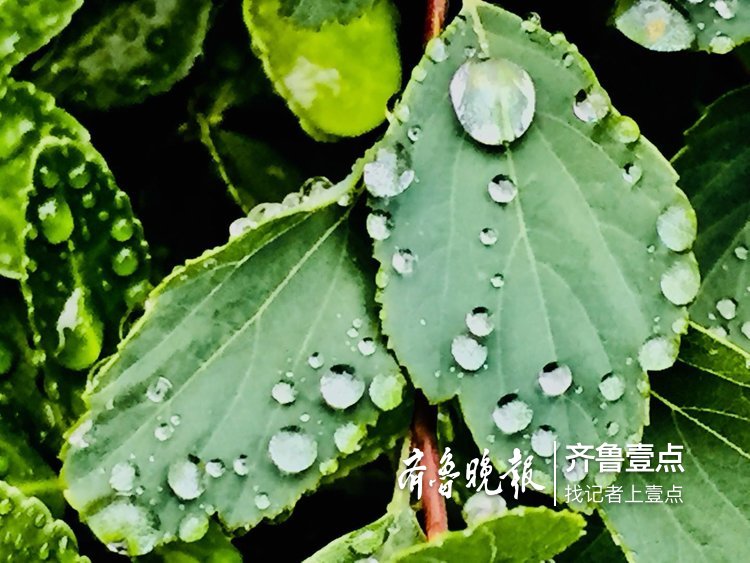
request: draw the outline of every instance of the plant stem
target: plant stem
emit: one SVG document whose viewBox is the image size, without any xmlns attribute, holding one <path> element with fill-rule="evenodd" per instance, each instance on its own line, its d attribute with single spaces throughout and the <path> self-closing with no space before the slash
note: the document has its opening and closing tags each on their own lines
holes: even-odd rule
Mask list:
<svg viewBox="0 0 750 563">
<path fill-rule="evenodd" d="M 425 397 L 419 391 L 415 398 L 415 408 L 411 431 L 412 437 L 412 446 L 420 449 L 425 454 L 422 462 L 426 469 L 423 475 L 422 502 L 425 524 L 425 531 L 428 541 L 433 539 L 448 530 L 447 515 L 445 500 L 438 490 L 439 480 L 438 471 L 440 458 L 438 448 L 436 433 L 436 409 L 428 403 Z"/>
<path fill-rule="evenodd" d="M 424 42 L 426 43 L 431 39 L 439 34 L 442 30 L 444 25 L 448 4 L 448 0 L 427 0 L 427 8 L 425 21 Z"/>
</svg>

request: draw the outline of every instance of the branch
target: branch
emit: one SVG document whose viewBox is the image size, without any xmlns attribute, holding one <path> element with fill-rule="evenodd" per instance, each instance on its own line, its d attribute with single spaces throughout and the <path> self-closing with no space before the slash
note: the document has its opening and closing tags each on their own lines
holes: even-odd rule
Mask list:
<svg viewBox="0 0 750 563">
<path fill-rule="evenodd" d="M 444 26 L 448 4 L 448 0 L 427 0 L 427 11 L 425 20 L 424 41 L 426 43 L 431 39 L 440 34 Z"/>
</svg>

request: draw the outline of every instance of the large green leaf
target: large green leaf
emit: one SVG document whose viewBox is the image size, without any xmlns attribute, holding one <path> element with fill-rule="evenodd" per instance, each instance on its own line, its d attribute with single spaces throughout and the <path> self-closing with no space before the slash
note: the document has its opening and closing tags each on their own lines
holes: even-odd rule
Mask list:
<svg viewBox="0 0 750 563">
<path fill-rule="evenodd" d="M 56 41 L 51 51 L 34 66 L 34 80 L 40 86 L 56 95 L 78 103 L 99 108 L 137 103 L 151 95 L 163 92 L 185 76 L 200 53 L 208 25 L 209 15 L 212 4 L 210 0 L 131 0 L 120 2 L 93 3 L 85 8 L 73 24 Z"/>
<path fill-rule="evenodd" d="M 37 498 L 26 496 L 18 489 L 0 480 L 0 526 L 2 530 L 0 537 L 0 560 L 10 563 L 12 562 L 53 561 L 61 563 L 89 563 L 90 559 L 78 555 L 75 537 L 69 527 L 62 521 L 54 520 L 46 506 Z"/>
<path fill-rule="evenodd" d="M 403 123 L 393 123 L 363 176 L 373 196 L 370 226 L 379 263 L 383 326 L 391 347 L 416 384 L 433 403 L 458 396 L 467 423 L 480 448 L 488 448 L 495 463 L 504 469 L 515 448 L 536 455 L 537 480 L 550 491 L 553 445 L 619 443 L 638 439 L 647 416 L 647 370 L 663 370 L 674 362 L 687 317 L 684 307 L 699 287 L 697 267 L 689 248 L 695 233 L 695 217 L 683 193 L 675 186 L 676 174 L 630 119 L 616 113 L 586 62 L 561 35 L 548 35 L 534 19 L 527 21 L 484 3 L 470 1 L 441 38 L 432 41 L 401 101 Z M 483 146 L 471 136 L 499 144 L 527 125 L 528 131 L 505 147 Z M 448 91 L 453 82 L 454 97 L 462 97 L 461 126 Z M 536 105 L 532 120 L 528 105 L 535 91 Z"/>
<path fill-rule="evenodd" d="M 409 418 L 403 376 L 381 342 L 362 250 L 350 233 L 347 210 L 332 203 L 350 190 L 350 181 L 303 196 L 298 208 L 256 210 L 244 221 L 249 231 L 174 272 L 156 289 L 147 302 L 146 312 L 113 358 L 103 368 L 88 399 L 90 410 L 72 433 L 63 471 L 67 498 L 104 542 L 139 555 L 190 530 L 214 511 L 229 529 L 249 528 L 264 518 L 272 518 L 291 508 L 304 492 L 373 458 L 402 434 Z"/>
<path fill-rule="evenodd" d="M 485 520 L 473 527 L 463 531 L 447 532 L 431 542 L 420 544 L 405 550 L 391 560 L 395 563 L 423 563 L 463 561 L 470 561 L 474 563 L 500 563 L 540 561 L 548 560 L 565 549 L 582 535 L 586 521 L 579 515 L 568 511 L 555 511 L 542 507 L 518 507 L 498 517 Z"/>
<path fill-rule="evenodd" d="M 200 540 L 193 542 L 179 542 L 158 548 L 151 554 L 142 558 L 145 563 L 242 563 L 243 559 L 240 553 L 232 544 L 230 540 L 223 532 L 219 524 L 206 522 L 208 529 Z"/>
<path fill-rule="evenodd" d="M 616 27 L 629 38 L 643 46 L 656 51 L 676 51 L 693 48 L 720 54 L 724 54 L 750 39 L 750 8 L 744 0 L 717 0 L 713 1 L 691 0 L 618 0 L 614 19 Z"/>
<path fill-rule="evenodd" d="M 697 298 L 690 309 L 691 320 L 696 329 L 695 338 L 714 338 L 714 345 L 696 343 L 684 360 L 712 372 L 747 368 L 750 362 L 750 201 L 747 188 L 750 178 L 750 116 L 746 110 L 750 101 L 750 88 L 744 88 L 723 97 L 711 106 L 706 113 L 686 134 L 686 147 L 674 158 L 674 164 L 681 177 L 681 183 L 695 208 L 700 229 L 694 250 L 703 272 L 703 283 Z M 715 351 L 705 354 L 695 353 L 707 347 Z"/>
<path fill-rule="evenodd" d="M 27 55 L 44 45 L 70 22 L 71 16 L 82 4 L 84 0 L 36 0 L 32 1 L 8 0 L 3 2 L 0 11 L 0 72 L 5 73 L 8 69 Z"/>
<path fill-rule="evenodd" d="M 306 6 L 304 13 L 322 23 L 318 29 L 303 26 L 296 17 L 283 15 L 290 4 L 275 0 L 244 0 L 245 20 L 250 31 L 252 43 L 276 89 L 299 119 L 303 129 L 317 138 L 359 135 L 374 128 L 384 120 L 387 100 L 400 88 L 400 65 L 396 34 L 396 14 L 390 0 L 378 0 L 371 2 L 346 3 L 347 7 L 358 7 L 357 16 L 343 23 L 336 20 L 341 3 L 316 1 L 314 7 Z M 321 14 L 330 12 L 330 18 Z"/>
<path fill-rule="evenodd" d="M 750 503 L 745 492 L 750 485 L 750 475 L 746 469 L 750 458 L 750 374 L 747 369 L 741 378 L 730 380 L 680 365 L 654 379 L 651 421 L 642 441 L 654 445 L 654 451 L 664 451 L 668 442 L 684 446 L 683 461 L 684 473 L 655 472 L 651 473 L 628 473 L 616 484 L 623 487 L 623 498 L 630 496 L 633 486 L 643 495 L 647 485 L 660 486 L 663 499 L 672 486 L 682 487 L 682 502 L 651 504 L 612 503 L 604 506 L 603 513 L 608 525 L 631 560 L 655 561 L 668 560 L 687 562 L 735 560 L 745 538 L 750 532 Z"/>
</svg>

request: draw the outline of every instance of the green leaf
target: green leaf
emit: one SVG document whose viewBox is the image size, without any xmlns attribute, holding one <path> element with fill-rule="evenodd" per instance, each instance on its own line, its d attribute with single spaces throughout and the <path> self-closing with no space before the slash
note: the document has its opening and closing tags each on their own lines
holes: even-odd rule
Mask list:
<svg viewBox="0 0 750 563">
<path fill-rule="evenodd" d="M 143 562 L 152 563 L 242 563 L 243 559 L 240 553 L 233 545 L 230 540 L 223 532 L 220 526 L 211 522 L 206 533 L 200 540 L 190 543 L 178 542 L 157 548 L 154 553 L 142 558 Z"/>
<path fill-rule="evenodd" d="M 681 359 L 711 372 L 744 371 L 750 363 L 750 234 L 750 200 L 747 195 L 747 186 L 750 181 L 750 141 L 746 133 L 750 130 L 750 116 L 746 112 L 750 99 L 750 88 L 743 88 L 723 97 L 709 107 L 706 113 L 686 134 L 686 145 L 674 159 L 674 164 L 681 177 L 681 183 L 695 208 L 700 229 L 694 250 L 703 272 L 703 283 L 697 298 L 690 309 L 696 342 Z"/>
<path fill-rule="evenodd" d="M 112 350 L 120 338 L 120 325 L 127 313 L 144 299 L 149 289 L 149 253 L 140 222 L 134 218 L 128 197 L 118 189 L 105 162 L 91 147 L 74 142 L 51 139 L 40 144 L 33 173 L 33 185 L 26 213 L 28 222 L 26 252 L 28 261 L 23 284 L 33 324 L 48 355 L 69 369 L 80 370 L 91 366 L 99 357 L 103 349 Z"/>
<path fill-rule="evenodd" d="M 742 0 L 719 0 L 712 2 L 689 0 L 618 0 L 614 21 L 618 29 L 630 39 L 647 48 L 657 51 L 678 51 L 692 48 L 724 55 L 750 38 L 750 12 Z"/>
<path fill-rule="evenodd" d="M 7 561 L 53 561 L 61 563 L 89 563 L 88 557 L 78 555 L 76 540 L 70 528 L 61 520 L 54 520 L 46 506 L 37 498 L 26 496 L 18 489 L 0 480 L 0 525 L 2 529 L 0 536 L 0 558 Z"/>
<path fill-rule="evenodd" d="M 478 563 L 522 562 L 548 560 L 574 542 L 582 535 L 586 521 L 579 515 L 568 511 L 555 511 L 542 507 L 518 507 L 498 517 L 486 520 L 472 528 L 464 531 L 447 532 L 431 542 L 417 545 L 404 551 L 392 559 L 393 563 L 429 563 L 439 561 L 470 561 Z"/>
<path fill-rule="evenodd" d="M 67 498 L 103 542 L 123 544 L 130 554 L 141 554 L 176 537 L 215 511 L 228 529 L 250 528 L 264 518 L 273 518 L 290 509 L 303 494 L 373 458 L 402 435 L 408 421 L 410 401 L 405 401 L 405 380 L 381 341 L 368 282 L 366 253 L 350 232 L 347 210 L 333 204 L 352 187 L 347 181 L 337 187 L 305 195 L 297 208 L 281 209 L 259 208 L 244 221 L 258 225 L 172 273 L 149 297 L 145 315 L 97 377 L 89 399 L 90 411 L 73 431 L 63 470 Z"/>
<path fill-rule="evenodd" d="M 96 108 L 106 108 L 137 103 L 152 95 L 164 92 L 187 75 L 201 49 L 206 33 L 212 4 L 210 0 L 133 0 L 122 2 L 109 2 L 104 5 L 92 4 L 55 43 L 51 51 L 34 66 L 34 80 L 42 88 L 73 102 Z"/>
<path fill-rule="evenodd" d="M 14 0 L 3 3 L 0 13 L 0 70 L 4 73 L 27 55 L 43 46 L 69 23 L 73 13 L 83 4 L 83 0 L 37 0 L 30 2 Z"/>
<path fill-rule="evenodd" d="M 643 494 L 647 485 L 662 486 L 662 498 L 672 486 L 682 487 L 682 503 L 666 504 L 606 504 L 602 515 L 626 553 L 643 560 L 710 561 L 733 560 L 750 530 L 750 506 L 746 493 L 750 480 L 746 467 L 750 458 L 750 372 L 746 371 L 741 379 L 731 381 L 679 364 L 667 373 L 653 379 L 653 394 L 651 422 L 641 442 L 654 444 L 654 451 L 664 451 L 668 442 L 684 445 L 683 461 L 684 473 L 626 473 L 617 484 L 623 486 L 623 496 L 629 496 L 633 486 Z"/>
<path fill-rule="evenodd" d="M 374 128 L 384 120 L 387 100 L 400 88 L 400 66 L 396 33 L 396 14 L 390 0 L 357 3 L 357 17 L 342 23 L 332 21 L 322 24 L 318 30 L 304 27 L 294 18 L 283 18 L 284 9 L 288 9 L 290 3 L 282 4 L 280 0 L 244 0 L 245 20 L 250 32 L 253 45 L 276 89 L 299 119 L 303 128 L 315 138 L 324 138 L 357 136 Z M 314 8 L 305 6 L 305 12 L 316 22 L 338 17 L 342 4 L 317 0 Z"/>
<path fill-rule="evenodd" d="M 639 135 L 637 125 L 613 109 L 587 63 L 561 35 L 548 35 L 535 20 L 523 21 L 511 14 L 483 3 L 469 2 L 441 39 L 432 41 L 401 101 L 405 123 L 394 123 L 377 149 L 377 159 L 365 167 L 365 181 L 372 194 L 396 197 L 372 197 L 371 233 L 376 237 L 374 253 L 381 265 L 379 279 L 384 331 L 400 362 L 432 403 L 458 397 L 467 424 L 481 450 L 487 447 L 494 462 L 503 470 L 516 447 L 535 456 L 536 482 L 552 491 L 551 466 L 543 461 L 553 455 L 553 444 L 624 443 L 639 437 L 647 417 L 647 370 L 661 370 L 673 364 L 686 322 L 686 309 L 667 300 L 660 285 L 676 303 L 686 304 L 697 290 L 698 270 L 689 248 L 695 219 L 685 195 L 675 186 L 676 174 L 653 146 Z M 465 84 L 467 130 L 459 122 L 448 91 L 453 79 L 455 93 Z M 525 124 L 529 130 L 505 147 L 481 146 L 470 134 L 486 139 L 509 135 Z M 529 90 L 520 66 L 527 72 L 537 99 L 533 119 L 522 106 L 502 107 L 505 100 L 523 105 Z M 665 211 L 688 228 L 683 238 L 662 225 Z M 477 73 L 462 84 L 466 69 Z M 497 112 L 488 117 L 481 114 L 488 107 Z"/>
</svg>

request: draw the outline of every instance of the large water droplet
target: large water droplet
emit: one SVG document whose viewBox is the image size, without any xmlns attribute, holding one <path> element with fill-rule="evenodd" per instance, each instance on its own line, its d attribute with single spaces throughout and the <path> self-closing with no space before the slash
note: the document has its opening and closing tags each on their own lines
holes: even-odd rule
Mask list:
<svg viewBox="0 0 750 563">
<path fill-rule="evenodd" d="M 134 504 L 128 500 L 122 499 L 106 505 L 100 510 L 89 517 L 87 523 L 95 533 L 97 537 L 111 549 L 121 553 L 125 552 L 129 555 L 133 556 L 146 554 L 154 548 L 160 535 L 156 528 L 157 522 L 153 514 L 143 507 Z"/>
<path fill-rule="evenodd" d="M 470 371 L 477 371 L 483 366 L 487 359 L 488 352 L 486 347 L 478 342 L 472 337 L 465 335 L 458 335 L 453 340 L 451 344 L 451 352 L 454 359 L 459 366 L 465 370 Z"/>
<path fill-rule="evenodd" d="M 355 375 L 354 370 L 351 366 L 341 365 L 334 365 L 321 377 L 320 384 L 320 391 L 326 403 L 331 407 L 335 409 L 345 409 L 350 407 L 359 401 L 364 393 L 365 387 L 364 381 Z"/>
<path fill-rule="evenodd" d="M 401 375 L 392 374 L 388 375 L 378 374 L 373 378 L 369 388 L 369 395 L 373 403 L 380 409 L 384 411 L 388 411 L 393 409 L 400 405 L 403 399 L 403 390 L 405 386 L 405 380 Z"/>
<path fill-rule="evenodd" d="M 488 495 L 485 491 L 480 491 L 469 497 L 463 507 L 463 514 L 467 525 L 472 526 L 488 518 L 498 516 L 508 511 L 505 499 L 499 495 Z"/>
<path fill-rule="evenodd" d="M 409 155 L 401 145 L 397 145 L 393 148 L 387 147 L 379 148 L 375 159 L 364 166 L 364 181 L 369 193 L 376 197 L 393 197 L 405 191 L 413 182 L 415 178 L 415 173 L 411 166 Z"/>
<path fill-rule="evenodd" d="M 131 462 L 121 462 L 114 465 L 111 470 L 109 481 L 110 487 L 119 493 L 124 493 L 126 494 L 132 492 L 137 474 L 137 469 Z"/>
<path fill-rule="evenodd" d="M 112 237 L 119 242 L 125 242 L 131 238 L 134 230 L 132 221 L 127 218 L 119 218 L 113 222 L 110 232 Z"/>
<path fill-rule="evenodd" d="M 130 248 L 121 248 L 115 255 L 112 260 L 112 267 L 115 273 L 120 276 L 129 276 L 135 272 L 139 263 L 136 253 Z"/>
<path fill-rule="evenodd" d="M 547 425 L 542 425 L 531 434 L 531 448 L 536 454 L 542 457 L 550 457 L 553 455 L 557 439 L 557 435 L 553 428 Z"/>
<path fill-rule="evenodd" d="M 513 141 L 525 133 L 533 120 L 535 109 L 535 87 L 528 73 L 518 65 L 506 59 L 469 60 L 462 64 L 454 74 L 450 84 L 450 97 L 458 120 L 467 133 L 475 140 L 486 145 L 496 146 Z"/>
<path fill-rule="evenodd" d="M 735 48 L 736 44 L 732 38 L 726 35 L 719 33 L 712 38 L 709 43 L 709 49 L 712 53 L 721 54 L 727 54 Z"/>
<path fill-rule="evenodd" d="M 46 239 L 52 244 L 58 244 L 69 239 L 74 229 L 74 220 L 69 206 L 64 200 L 55 198 L 50 198 L 38 207 L 38 215 L 42 232 Z"/>
<path fill-rule="evenodd" d="M 392 256 L 392 267 L 399 275 L 409 275 L 413 273 L 416 260 L 416 256 L 408 249 L 397 249 Z"/>
<path fill-rule="evenodd" d="M 494 330 L 494 326 L 492 316 L 486 307 L 477 307 L 466 315 L 466 324 L 470 332 L 475 336 L 482 337 L 489 335 Z"/>
<path fill-rule="evenodd" d="M 297 393 L 293 385 L 287 382 L 280 382 L 275 384 L 271 393 L 272 397 L 281 405 L 287 405 L 292 403 L 296 400 Z"/>
<path fill-rule="evenodd" d="M 735 248 L 734 253 L 737 259 L 743 261 L 747 260 L 748 256 L 749 253 L 747 248 L 743 246 L 739 246 Z"/>
<path fill-rule="evenodd" d="M 729 298 L 725 298 L 718 301 L 716 305 L 716 309 L 723 318 L 727 320 L 731 320 L 735 318 L 737 311 L 737 302 Z"/>
<path fill-rule="evenodd" d="M 547 396 L 559 396 L 566 392 L 572 383 L 572 373 L 569 367 L 565 365 L 561 365 L 556 362 L 552 362 L 544 366 L 538 374 L 538 381 L 543 393 Z"/>
<path fill-rule="evenodd" d="M 605 117 L 609 112 L 610 108 L 610 104 L 605 92 L 600 87 L 596 86 L 586 90 L 581 90 L 576 94 L 573 106 L 573 111 L 576 117 L 582 121 L 588 123 L 594 123 L 599 121 Z"/>
<path fill-rule="evenodd" d="M 666 369 L 672 366 L 676 360 L 679 349 L 678 343 L 665 337 L 655 337 L 645 342 L 639 351 L 639 361 L 643 369 L 647 371 L 658 371 Z"/>
<path fill-rule="evenodd" d="M 514 393 L 503 396 L 499 401 L 492 414 L 493 419 L 497 427 L 505 434 L 513 434 L 521 431 L 528 427 L 533 417 L 533 412 L 529 405 L 523 401 Z"/>
<path fill-rule="evenodd" d="M 167 480 L 168 484 L 172 490 L 180 499 L 187 500 L 197 499 L 203 493 L 204 489 L 201 479 L 201 474 L 197 464 L 188 460 L 181 460 L 171 464 L 168 470 Z"/>
<path fill-rule="evenodd" d="M 334 442 L 337 448 L 341 453 L 350 454 L 360 449 L 362 441 L 366 435 L 366 428 L 362 425 L 355 424 L 350 422 L 343 425 L 337 428 L 334 433 Z"/>
<path fill-rule="evenodd" d="M 376 350 L 376 344 L 372 338 L 366 337 L 359 341 L 357 345 L 358 350 L 362 355 L 367 357 L 373 355 Z"/>
<path fill-rule="evenodd" d="M 694 300 L 700 288 L 700 275 L 697 262 L 692 256 L 688 256 L 673 264 L 661 277 L 660 284 L 663 295 L 672 303 L 679 306 L 685 305 Z"/>
<path fill-rule="evenodd" d="M 195 514 L 188 514 L 180 521 L 178 529 L 178 535 L 181 540 L 188 543 L 197 541 L 204 537 L 208 530 L 209 524 L 209 519 L 205 513 L 197 513 Z"/>
<path fill-rule="evenodd" d="M 168 393 L 172 388 L 172 384 L 169 379 L 162 376 L 160 376 L 148 386 L 146 393 L 147 398 L 154 403 L 159 403 L 163 402 Z"/>
<path fill-rule="evenodd" d="M 393 225 L 390 214 L 384 211 L 376 210 L 367 215 L 366 226 L 368 233 L 372 239 L 380 241 L 388 239 L 390 236 Z"/>
<path fill-rule="evenodd" d="M 690 248 L 695 240 L 697 229 L 697 220 L 694 211 L 686 201 L 684 203 L 672 205 L 663 212 L 657 219 L 657 231 L 661 241 L 670 249 L 676 252 L 681 252 Z"/>
<path fill-rule="evenodd" d="M 488 184 L 488 192 L 492 200 L 500 204 L 506 204 L 511 202 L 516 196 L 518 192 L 516 184 L 506 175 L 502 174 L 497 174 Z"/>
<path fill-rule="evenodd" d="M 608 401 L 616 401 L 623 396 L 625 389 L 625 383 L 621 377 L 612 373 L 608 373 L 603 376 L 598 386 L 599 390 L 604 398 Z"/>
<path fill-rule="evenodd" d="M 318 449 L 316 439 L 295 427 L 289 427 L 281 430 L 272 437 L 269 443 L 268 450 L 271 460 L 278 469 L 285 473 L 293 474 L 302 472 L 310 467 L 316 461 Z"/>
<path fill-rule="evenodd" d="M 213 478 L 218 478 L 224 475 L 226 469 L 224 464 L 221 460 L 217 459 L 213 459 L 206 463 L 205 468 L 206 473 Z"/>
<path fill-rule="evenodd" d="M 666 52 L 683 50 L 689 48 L 695 37 L 692 27 L 683 14 L 677 9 L 663 0 L 636 0 L 625 10 L 616 16 L 615 22 L 618 29 L 630 39 L 652 50 Z"/>
</svg>

